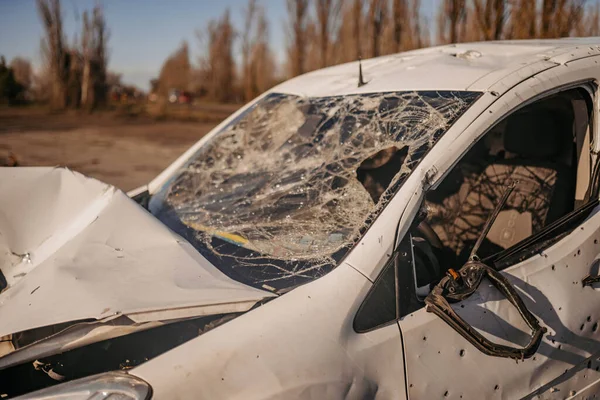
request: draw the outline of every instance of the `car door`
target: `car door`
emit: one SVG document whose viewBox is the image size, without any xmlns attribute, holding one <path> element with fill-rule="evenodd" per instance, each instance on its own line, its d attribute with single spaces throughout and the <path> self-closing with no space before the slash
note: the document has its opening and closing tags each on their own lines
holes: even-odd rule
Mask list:
<svg viewBox="0 0 600 400">
<path fill-rule="evenodd" d="M 478 350 L 444 321 L 423 307 L 399 320 L 404 342 L 409 398 L 521 398 L 537 391 L 550 393 L 555 386 L 571 378 L 578 370 L 589 369 L 592 373 L 598 364 L 596 359 L 600 350 L 600 335 L 598 328 L 600 317 L 600 293 L 595 287 L 583 286 L 581 280 L 600 265 L 600 213 L 596 202 L 589 217 L 561 240 L 524 261 L 508 267 L 503 271 L 510 282 L 517 290 L 527 307 L 547 330 L 539 347 L 533 357 L 520 361 L 487 355 Z M 474 328 L 496 343 L 522 348 L 529 339 L 529 330 L 514 307 L 484 280 L 475 293 L 467 299 L 452 306 L 454 310 Z M 570 390 L 576 391 L 585 385 L 574 381 Z"/>
<path fill-rule="evenodd" d="M 409 398 L 416 399 L 445 398 L 505 398 L 510 399 L 538 396 L 549 398 L 573 396 L 599 379 L 598 375 L 600 350 L 600 287 L 594 280 L 600 264 L 600 213 L 597 185 L 592 179 L 590 194 L 584 205 L 511 248 L 486 261 L 505 276 L 523 301 L 525 306 L 546 330 L 539 346 L 531 357 L 519 360 L 488 355 L 479 350 L 462 335 L 439 317 L 427 310 L 414 284 L 412 302 L 421 301 L 416 310 L 400 316 L 398 323 L 402 332 Z M 476 331 L 493 343 L 522 349 L 530 340 L 531 331 L 519 312 L 487 279 L 483 279 L 476 291 L 469 297 L 452 305 L 452 309 L 465 320 L 468 328 Z M 413 268 L 411 273 L 404 271 L 404 279 L 416 281 L 414 249 L 416 244 L 411 236 L 413 255 Z"/>
</svg>

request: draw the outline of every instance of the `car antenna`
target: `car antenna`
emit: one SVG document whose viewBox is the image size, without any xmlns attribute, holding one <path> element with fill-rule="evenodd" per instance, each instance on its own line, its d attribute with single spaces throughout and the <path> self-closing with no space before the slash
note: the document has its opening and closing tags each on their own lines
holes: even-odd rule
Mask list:
<svg viewBox="0 0 600 400">
<path fill-rule="evenodd" d="M 358 87 L 360 87 L 366 85 L 367 82 L 364 82 L 363 77 L 361 59 L 360 55 L 358 58 L 359 68 L 359 74 Z"/>
</svg>

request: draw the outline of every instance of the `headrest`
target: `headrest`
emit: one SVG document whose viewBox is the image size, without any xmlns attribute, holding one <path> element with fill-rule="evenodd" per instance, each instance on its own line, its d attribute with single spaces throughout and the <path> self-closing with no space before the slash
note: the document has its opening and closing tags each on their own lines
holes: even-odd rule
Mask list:
<svg viewBox="0 0 600 400">
<path fill-rule="evenodd" d="M 506 151 L 528 158 L 546 158 L 553 157 L 561 153 L 562 147 L 566 143 L 565 139 L 567 131 L 563 131 L 568 128 L 564 122 L 563 118 L 548 110 L 533 110 L 512 115 L 508 118 L 504 136 L 504 147 Z"/>
</svg>

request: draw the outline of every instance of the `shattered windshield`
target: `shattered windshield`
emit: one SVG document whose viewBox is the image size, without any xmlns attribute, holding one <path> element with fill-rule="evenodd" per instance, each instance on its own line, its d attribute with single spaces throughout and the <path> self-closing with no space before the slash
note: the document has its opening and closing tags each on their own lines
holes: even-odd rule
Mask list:
<svg viewBox="0 0 600 400">
<path fill-rule="evenodd" d="M 284 94 L 269 94 L 222 129 L 194 154 L 189 160 L 150 200 L 149 210 L 171 228 L 186 238 L 211 262 L 229 276 L 250 285 L 275 291 L 287 289 L 323 275 L 334 267 L 366 230 L 371 222 L 415 166 L 449 127 L 481 94 L 476 92 L 442 91 L 377 93 L 313 98 Z"/>
</svg>

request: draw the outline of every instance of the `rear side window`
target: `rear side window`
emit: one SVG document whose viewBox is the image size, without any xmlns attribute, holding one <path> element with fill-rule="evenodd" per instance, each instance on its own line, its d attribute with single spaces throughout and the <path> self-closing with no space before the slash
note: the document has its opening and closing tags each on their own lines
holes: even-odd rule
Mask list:
<svg viewBox="0 0 600 400">
<path fill-rule="evenodd" d="M 383 272 L 375 283 L 365 299 L 358 312 L 354 322 L 354 327 L 357 332 L 364 332 L 393 321 L 396 319 L 395 274 L 394 259 L 390 259 Z"/>
<path fill-rule="evenodd" d="M 413 254 L 411 247 L 411 235 L 407 234 L 401 242 L 367 295 L 356 315 L 354 322 L 354 328 L 356 332 L 366 332 L 391 323 L 423 306 L 416 297 L 413 283 L 414 281 L 412 264 Z"/>
</svg>

